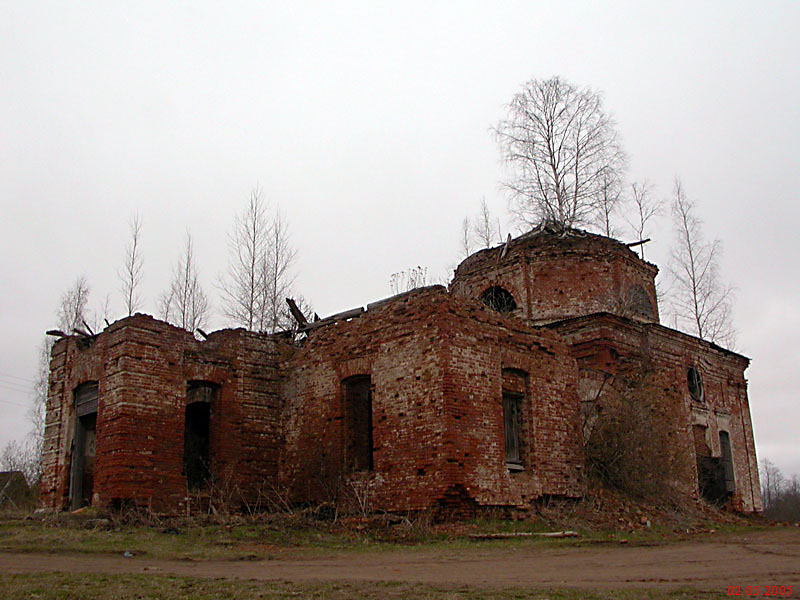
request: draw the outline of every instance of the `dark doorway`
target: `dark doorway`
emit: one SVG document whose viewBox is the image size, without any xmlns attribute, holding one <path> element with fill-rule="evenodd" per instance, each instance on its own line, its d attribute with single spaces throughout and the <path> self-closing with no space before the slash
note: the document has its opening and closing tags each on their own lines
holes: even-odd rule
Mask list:
<svg viewBox="0 0 800 600">
<path fill-rule="evenodd" d="M 697 459 L 698 485 L 701 496 L 710 503 L 717 505 L 722 505 L 727 501 L 728 495 L 725 488 L 725 476 L 722 458 L 713 457 L 706 438 L 707 434 L 707 426 L 696 424 L 692 426 Z"/>
<path fill-rule="evenodd" d="M 70 485 L 70 511 L 92 504 L 96 447 L 96 431 L 98 396 L 98 385 L 95 381 L 80 385 L 74 392 L 75 412 L 75 423 L 71 462 Z"/>
<path fill-rule="evenodd" d="M 216 390 L 215 386 L 208 384 L 190 384 L 187 393 L 187 402 L 185 416 L 183 468 L 189 490 L 201 489 L 208 481 L 211 473 L 210 468 L 210 441 L 212 406 Z"/>
<path fill-rule="evenodd" d="M 370 375 L 359 375 L 345 379 L 342 383 L 344 428 L 344 466 L 346 472 L 373 470 L 373 439 L 371 382 Z"/>
<path fill-rule="evenodd" d="M 728 495 L 725 488 L 725 482 L 724 471 L 721 459 L 708 456 L 697 456 L 698 474 L 698 481 L 700 492 L 703 498 L 709 502 L 716 505 L 722 505 L 727 501 Z"/>
</svg>

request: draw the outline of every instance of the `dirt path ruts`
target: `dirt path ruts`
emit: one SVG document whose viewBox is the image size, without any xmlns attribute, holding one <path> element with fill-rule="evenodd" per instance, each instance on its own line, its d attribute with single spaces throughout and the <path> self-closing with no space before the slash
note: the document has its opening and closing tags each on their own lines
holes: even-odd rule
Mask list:
<svg viewBox="0 0 800 600">
<path fill-rule="evenodd" d="M 307 559 L 249 561 L 202 561 L 160 560 L 143 557 L 126 558 L 119 555 L 53 554 L 22 554 L 0 553 L 0 572 L 21 573 L 56 571 L 107 573 L 152 573 L 202 577 L 249 579 L 394 581 L 481 586 L 516 586 L 546 588 L 568 587 L 610 589 L 650 586 L 687 587 L 724 592 L 729 585 L 752 586 L 793 586 L 794 596 L 800 596 L 800 529 L 777 529 L 748 535 L 720 536 L 711 540 L 691 541 L 654 546 L 613 546 L 504 548 L 480 546 L 450 550 L 389 550 L 370 553 L 338 553 Z"/>
</svg>

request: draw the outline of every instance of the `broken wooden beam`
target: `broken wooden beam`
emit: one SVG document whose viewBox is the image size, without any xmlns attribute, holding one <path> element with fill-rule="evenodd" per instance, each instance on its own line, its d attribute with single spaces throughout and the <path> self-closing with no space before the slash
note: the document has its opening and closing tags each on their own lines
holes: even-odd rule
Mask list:
<svg viewBox="0 0 800 600">
<path fill-rule="evenodd" d="M 306 332 L 320 327 L 335 323 L 337 321 L 345 320 L 360 316 L 364 311 L 364 307 L 360 307 L 350 310 L 341 312 L 312 323 L 308 323 L 300 326 L 300 331 Z"/>
<path fill-rule="evenodd" d="M 308 322 L 306 318 L 295 302 L 292 298 L 285 298 L 287 303 L 291 314 L 300 326 L 306 325 Z"/>
<path fill-rule="evenodd" d="M 626 246 L 630 248 L 633 247 L 639 246 L 651 241 L 651 240 L 652 239 L 648 238 L 647 239 L 641 240 L 635 242 L 627 243 Z"/>
<path fill-rule="evenodd" d="M 95 334 L 91 327 L 90 327 L 86 321 L 87 320 L 82 319 L 82 322 L 87 331 L 89 332 L 91 336 L 94 336 Z"/>
<path fill-rule="evenodd" d="M 334 324 L 335 320 L 327 318 L 314 322 L 299 326 L 299 332 L 307 332 L 330 324 Z"/>
<path fill-rule="evenodd" d="M 358 316 L 364 312 L 364 307 L 358 307 L 353 309 L 352 309 L 335 314 L 328 317 L 325 319 L 336 320 L 343 320 L 351 318 Z"/>
<path fill-rule="evenodd" d="M 498 261 L 498 262 L 502 260 L 506 255 L 509 249 L 511 241 L 512 241 L 512 237 L 510 233 L 508 233 L 507 238 L 503 246 L 503 248 L 499 256 Z"/>
</svg>

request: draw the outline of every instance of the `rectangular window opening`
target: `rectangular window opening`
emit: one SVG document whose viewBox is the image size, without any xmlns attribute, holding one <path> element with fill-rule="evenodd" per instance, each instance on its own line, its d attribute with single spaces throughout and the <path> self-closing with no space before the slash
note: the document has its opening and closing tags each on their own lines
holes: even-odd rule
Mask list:
<svg viewBox="0 0 800 600">
<path fill-rule="evenodd" d="M 522 470 L 523 466 L 522 458 L 521 437 L 521 408 L 524 395 L 512 392 L 503 391 L 503 411 L 505 446 L 505 458 L 507 467 L 511 470 Z"/>
<path fill-rule="evenodd" d="M 344 428 L 343 453 L 345 472 L 370 471 L 374 470 L 373 455 L 372 393 L 371 388 L 371 379 L 369 375 L 357 375 L 343 380 L 342 385 Z"/>
</svg>

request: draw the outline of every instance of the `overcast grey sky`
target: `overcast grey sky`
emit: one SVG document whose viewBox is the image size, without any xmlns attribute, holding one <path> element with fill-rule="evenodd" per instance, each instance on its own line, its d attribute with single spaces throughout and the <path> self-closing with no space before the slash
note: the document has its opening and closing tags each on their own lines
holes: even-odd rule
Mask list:
<svg viewBox="0 0 800 600">
<path fill-rule="evenodd" d="M 668 197 L 676 174 L 699 207 L 707 235 L 724 241 L 723 276 L 738 287 L 735 315 L 739 351 L 754 360 L 747 373 L 759 458 L 768 457 L 787 473 L 800 473 L 797 344 L 800 325 L 797 231 L 800 181 L 800 2 L 394 2 L 68 3 L 0 0 L 0 333 L 0 446 L 26 433 L 25 414 L 43 332 L 54 325 L 59 298 L 81 273 L 88 277 L 95 311 L 109 295 L 113 315 L 124 315 L 117 272 L 123 259 L 129 217 L 136 211 L 143 217 L 144 312 L 154 312 L 188 228 L 194 237 L 202 284 L 215 300 L 214 283 L 227 262 L 227 233 L 255 184 L 287 214 L 295 248 L 298 289 L 322 316 L 388 296 L 390 274 L 412 266 L 425 265 L 434 278 L 447 277 L 459 258 L 459 228 L 463 216 L 476 213 L 483 196 L 498 215 L 507 214 L 497 150 L 488 130 L 526 79 L 556 76 L 604 91 L 606 108 L 615 116 L 630 159 L 629 179 L 650 179 L 659 197 Z M 655 227 L 647 256 L 665 270 L 672 233 L 667 217 Z M 218 310 L 213 325 L 225 325 Z"/>
</svg>

